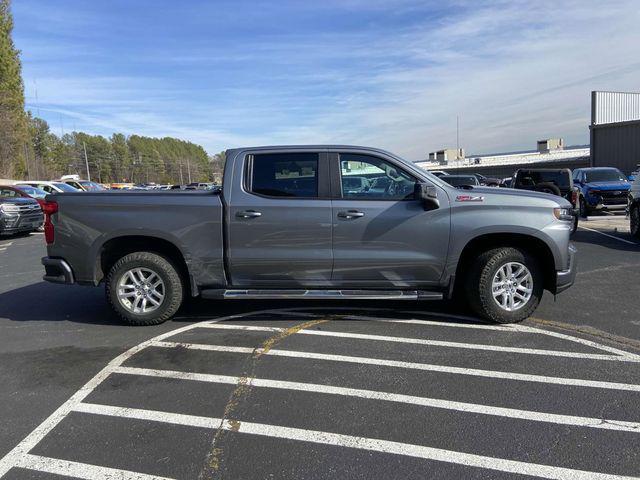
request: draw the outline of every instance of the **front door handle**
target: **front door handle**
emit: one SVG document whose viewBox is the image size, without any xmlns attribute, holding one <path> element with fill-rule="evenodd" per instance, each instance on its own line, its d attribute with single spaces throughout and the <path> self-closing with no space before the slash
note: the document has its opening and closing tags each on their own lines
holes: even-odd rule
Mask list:
<svg viewBox="0 0 640 480">
<path fill-rule="evenodd" d="M 236 217 L 241 218 L 256 218 L 262 216 L 261 212 L 259 212 L 252 210 L 248 210 L 244 211 L 239 211 L 236 213 Z"/>
<path fill-rule="evenodd" d="M 365 216 L 365 213 L 360 211 L 354 210 L 350 210 L 348 211 L 343 211 L 338 213 L 337 215 L 339 218 L 350 219 L 360 218 Z"/>
</svg>

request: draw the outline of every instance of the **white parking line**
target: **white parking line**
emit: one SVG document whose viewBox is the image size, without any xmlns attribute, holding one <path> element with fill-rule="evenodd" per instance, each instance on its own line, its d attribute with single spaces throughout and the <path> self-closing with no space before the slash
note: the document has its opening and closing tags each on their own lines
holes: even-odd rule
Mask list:
<svg viewBox="0 0 640 480">
<path fill-rule="evenodd" d="M 635 242 L 624 239 L 613 235 L 602 232 L 598 230 L 586 227 L 579 225 L 579 228 L 593 232 L 604 236 L 613 239 L 629 244 L 637 246 L 640 246 L 640 243 Z"/>
<path fill-rule="evenodd" d="M 319 330 L 301 329 L 296 334 L 323 336 L 352 339 L 357 339 L 432 346 L 501 352 L 536 355 L 549 356 L 584 359 L 629 362 L 640 362 L 640 358 L 628 356 L 559 351 L 552 350 L 502 346 L 468 343 L 423 339 L 354 333 Z M 285 328 L 277 327 L 248 326 L 227 324 L 202 324 L 201 328 L 268 332 L 283 332 Z"/>
<path fill-rule="evenodd" d="M 418 312 L 408 311 L 395 312 L 395 313 L 427 315 L 465 321 L 470 323 L 451 322 L 413 319 L 391 319 L 379 317 L 372 317 L 364 315 L 349 315 L 340 318 L 347 320 L 351 319 L 397 323 L 423 324 L 427 326 L 439 326 L 461 328 L 494 330 L 499 331 L 516 332 L 538 334 L 550 336 L 562 339 L 619 355 L 640 360 L 640 355 L 635 354 L 616 348 L 600 344 L 599 343 L 570 335 L 521 324 L 496 325 L 487 323 L 476 323 L 483 320 L 477 318 L 461 315 L 452 314 L 444 312 L 438 312 L 422 311 Z M 280 314 L 291 315 L 297 315 L 296 309 L 283 309 L 275 311 Z M 389 309 L 378 308 L 368 308 L 369 311 L 379 311 L 384 312 Z M 331 310 L 346 310 L 353 311 L 353 308 L 338 307 Z M 301 315 L 312 317 L 318 316 L 318 314 L 298 313 Z M 305 310 L 313 310 L 320 309 L 323 307 L 310 307 Z"/>
<path fill-rule="evenodd" d="M 243 379 L 249 386 L 326 394 L 338 395 L 399 403 L 478 414 L 512 418 L 523 420 L 628 432 L 640 433 L 640 423 L 605 419 L 556 414 L 491 406 L 487 405 L 462 402 L 377 391 L 340 387 L 328 385 L 285 381 L 257 378 Z M 117 367 L 113 373 L 145 376 L 212 383 L 236 385 L 242 377 L 164 370 L 129 367 Z"/>
<path fill-rule="evenodd" d="M 114 359 L 0 460 L 0 479 L 12 468 L 18 466 L 35 470 L 59 469 L 55 473 L 94 479 L 121 479 L 150 478 L 145 474 L 101 467 L 31 455 L 30 451 L 71 412 L 85 408 L 82 402 L 90 393 L 127 360 L 145 348 L 152 346 L 171 348 L 179 347 L 250 354 L 255 352 L 284 357 L 293 357 L 384 366 L 513 380 L 639 392 L 640 385 L 585 380 L 443 366 L 379 359 L 282 350 L 272 350 L 177 343 L 164 341 L 175 335 L 215 322 L 231 320 L 264 313 L 278 313 L 277 309 L 260 311 L 223 317 L 203 323 L 189 325 L 164 333 L 131 348 Z M 219 427 L 228 430 L 236 430 L 245 433 L 321 443 L 410 456 L 509 472 L 557 478 L 598 479 L 622 479 L 627 477 L 498 459 L 428 447 L 314 431 L 267 425 L 224 421 Z M 157 420 L 160 415 L 169 415 L 172 420 L 188 421 L 183 417 L 161 412 L 150 412 Z M 142 415 L 138 409 L 118 409 L 121 414 Z M 104 415 L 104 408 L 118 408 L 98 406 Z M 622 422 L 621 427 L 631 422 Z"/>
<path fill-rule="evenodd" d="M 638 355 L 581 338 L 557 332 L 545 330 L 527 325 L 517 324 L 510 325 L 470 324 L 466 324 L 450 322 L 413 319 L 394 319 L 375 317 L 361 316 L 357 315 L 344 317 L 345 320 L 353 319 L 371 321 L 406 324 L 419 324 L 427 326 L 438 326 L 462 328 L 482 329 L 520 333 L 527 333 L 551 336 L 587 346 L 596 349 L 613 353 L 620 356 L 638 359 L 640 362 L 640 355 Z M 448 316 L 446 313 L 442 316 Z"/>
<path fill-rule="evenodd" d="M 25 438 L 0 460 L 0 479 L 12 468 L 52 430 L 72 411 L 74 406 L 79 403 L 85 398 L 105 379 L 109 376 L 115 367 L 119 366 L 129 358 L 141 350 L 152 344 L 152 340 L 162 340 L 173 335 L 187 331 L 195 327 L 198 324 L 193 324 L 165 333 L 131 348 L 111 361 L 108 365 L 89 381 L 56 410 Z M 227 317 L 230 318 L 237 318 L 237 316 Z"/>
<path fill-rule="evenodd" d="M 312 430 L 240 421 L 233 419 L 224 419 L 171 413 L 158 411 L 80 403 L 74 410 L 92 414 L 103 415 L 214 429 L 219 429 L 248 434 L 357 449 L 405 456 L 523 475 L 562 480 L 569 478 L 573 480 L 629 480 L 638 478 L 545 465 L 466 453 L 412 444 Z"/>
<path fill-rule="evenodd" d="M 40 471 L 63 476 L 91 480 L 171 480 L 166 477 L 162 477 L 124 470 L 105 467 L 65 460 L 52 458 L 29 454 L 25 454 L 18 459 L 15 466 L 21 468 Z"/>
<path fill-rule="evenodd" d="M 254 352 L 260 352 L 264 355 L 321 360 L 391 367 L 464 375 L 510 380 L 595 388 L 640 392 L 640 385 L 621 383 L 536 375 L 448 366 L 372 358 L 298 351 L 273 349 L 267 351 L 245 347 L 234 347 L 204 344 L 159 341 L 151 342 L 153 346 L 165 348 L 182 348 L 207 351 L 250 354 Z"/>
</svg>

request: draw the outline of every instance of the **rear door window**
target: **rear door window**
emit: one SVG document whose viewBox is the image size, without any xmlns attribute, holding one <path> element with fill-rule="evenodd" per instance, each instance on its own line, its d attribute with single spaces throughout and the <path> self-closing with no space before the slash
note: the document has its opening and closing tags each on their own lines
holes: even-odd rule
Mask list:
<svg viewBox="0 0 640 480">
<path fill-rule="evenodd" d="M 250 182 L 249 189 L 252 193 L 272 197 L 301 198 L 311 198 L 318 197 L 318 177 L 319 157 L 318 153 L 275 153 L 273 154 L 255 154 L 250 157 Z"/>
</svg>

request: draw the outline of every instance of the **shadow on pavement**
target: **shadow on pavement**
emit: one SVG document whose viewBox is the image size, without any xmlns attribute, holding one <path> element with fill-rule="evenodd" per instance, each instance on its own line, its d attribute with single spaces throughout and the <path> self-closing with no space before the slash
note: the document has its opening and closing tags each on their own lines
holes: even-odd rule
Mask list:
<svg viewBox="0 0 640 480">
<path fill-rule="evenodd" d="M 104 289 L 76 286 L 56 285 L 44 282 L 39 282 L 30 285 L 5 292 L 0 295 L 0 318 L 5 318 L 15 321 L 71 321 L 81 323 L 101 325 L 118 323 L 118 319 L 111 311 L 104 298 Z"/>
<path fill-rule="evenodd" d="M 592 244 L 616 250 L 632 252 L 640 252 L 640 241 L 638 241 L 629 234 L 625 232 L 616 232 L 604 230 L 600 233 L 593 231 L 579 229 L 571 238 L 571 240 L 576 242 Z M 602 234 L 602 233 L 613 236 L 618 238 L 611 238 Z M 585 226 L 595 230 L 595 228 L 586 224 Z"/>
<path fill-rule="evenodd" d="M 301 312 L 342 316 L 365 316 L 403 318 L 420 318 L 424 316 L 434 320 L 432 313 L 440 313 L 450 315 L 470 315 L 452 302 L 440 301 L 309 301 L 287 301 L 265 300 L 239 301 L 230 300 L 218 301 L 189 298 L 173 320 L 177 322 L 194 322 L 213 319 L 224 316 L 237 315 L 276 309 L 294 309 Z M 97 325 L 124 325 L 112 311 L 105 300 L 103 287 L 96 288 L 79 286 L 56 285 L 45 282 L 40 282 L 0 294 L 0 318 L 6 318 L 13 321 L 66 321 Z M 477 322 L 471 319 L 460 318 L 456 319 L 446 318 L 446 321 Z"/>
</svg>

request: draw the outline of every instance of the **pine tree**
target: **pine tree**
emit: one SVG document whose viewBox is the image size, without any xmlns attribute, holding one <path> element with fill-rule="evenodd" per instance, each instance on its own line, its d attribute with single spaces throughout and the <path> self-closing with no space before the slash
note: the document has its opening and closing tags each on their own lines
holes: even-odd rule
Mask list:
<svg viewBox="0 0 640 480">
<path fill-rule="evenodd" d="M 24 111 L 24 88 L 21 73 L 21 65 L 18 51 L 15 47 L 12 39 L 13 19 L 10 10 L 10 0 L 0 0 L 0 177 L 17 177 L 24 176 L 28 168 L 25 159 L 26 143 L 28 139 L 27 121 Z"/>
</svg>

